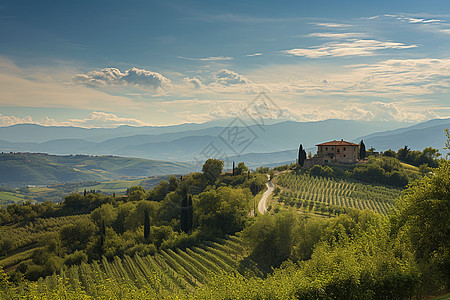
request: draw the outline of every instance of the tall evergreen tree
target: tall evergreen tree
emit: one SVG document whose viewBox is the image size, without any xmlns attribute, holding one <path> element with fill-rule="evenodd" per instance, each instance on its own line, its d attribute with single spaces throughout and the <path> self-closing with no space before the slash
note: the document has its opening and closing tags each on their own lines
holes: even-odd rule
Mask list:
<svg viewBox="0 0 450 300">
<path fill-rule="evenodd" d="M 189 194 L 187 205 L 187 232 L 188 232 L 192 231 L 193 227 L 193 206 L 192 195 Z"/>
<path fill-rule="evenodd" d="M 188 213 L 187 209 L 188 205 L 188 195 L 186 192 L 183 196 L 182 200 L 181 205 L 180 222 L 181 230 L 187 233 L 188 231 Z"/>
<path fill-rule="evenodd" d="M 361 160 L 365 158 L 366 156 L 366 148 L 364 143 L 362 139 L 359 144 L 359 159 Z"/>
<path fill-rule="evenodd" d="M 298 161 L 297 161 L 300 166 L 303 166 L 304 164 L 305 158 L 306 160 L 306 152 L 303 148 L 302 144 L 300 144 L 298 155 Z"/>
<path fill-rule="evenodd" d="M 235 162 L 233 161 L 232 172 L 233 177 L 235 174 Z"/>
<path fill-rule="evenodd" d="M 144 239 L 147 241 L 150 235 L 150 218 L 148 209 L 145 209 L 144 214 Z"/>
<path fill-rule="evenodd" d="M 99 248 L 100 255 L 104 254 L 103 253 L 103 246 L 105 241 L 106 233 L 106 229 L 105 222 L 103 219 L 101 224 L 100 231 Z"/>
<path fill-rule="evenodd" d="M 300 144 L 298 152 L 297 164 L 300 164 L 301 158 L 301 154 L 303 149 L 302 144 Z"/>
</svg>

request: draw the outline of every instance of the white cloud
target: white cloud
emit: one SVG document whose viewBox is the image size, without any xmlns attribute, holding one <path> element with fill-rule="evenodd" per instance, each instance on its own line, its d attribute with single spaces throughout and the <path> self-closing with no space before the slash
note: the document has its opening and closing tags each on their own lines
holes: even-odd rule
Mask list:
<svg viewBox="0 0 450 300">
<path fill-rule="evenodd" d="M 385 15 L 381 15 L 370 17 L 364 19 L 370 20 L 382 18 L 394 19 L 407 22 L 407 23 L 414 24 L 425 24 L 436 23 L 440 23 L 444 22 L 443 20 L 431 18 L 426 18 L 425 15 L 419 16 L 408 14 L 398 14 L 400 15 L 394 14 L 383 14 Z"/>
<path fill-rule="evenodd" d="M 31 116 L 21 117 L 12 116 L 8 116 L 0 114 L 0 126 L 9 126 L 17 124 L 28 123 L 34 123 Z"/>
<path fill-rule="evenodd" d="M 243 84 L 249 84 L 252 82 L 243 76 L 233 71 L 225 69 L 223 69 L 214 75 L 216 83 L 218 83 L 225 86 Z"/>
<path fill-rule="evenodd" d="M 442 29 L 439 31 L 446 34 L 450 34 L 450 29 Z"/>
<path fill-rule="evenodd" d="M 302 56 L 312 58 L 316 58 L 328 56 L 340 57 L 347 56 L 370 56 L 375 55 L 375 51 L 387 49 L 408 49 L 417 47 L 417 45 L 407 45 L 397 42 L 386 42 L 374 40 L 364 40 L 361 39 L 357 40 L 350 40 L 342 42 L 330 42 L 317 47 L 290 49 L 282 52 L 296 56 Z"/>
<path fill-rule="evenodd" d="M 360 78 L 357 83 L 361 89 L 377 91 L 380 94 L 385 93 L 417 95 L 431 94 L 437 91 L 444 91 L 450 89 L 450 59 L 435 59 L 427 58 L 425 59 L 410 59 L 400 60 L 392 59 L 369 65 L 356 66 L 352 67 L 353 78 Z"/>
<path fill-rule="evenodd" d="M 176 57 L 178 58 L 187 60 L 202 61 L 218 61 L 227 60 L 231 60 L 234 58 L 232 57 L 228 57 L 220 56 L 212 57 L 198 58 L 194 58 L 179 56 Z"/>
<path fill-rule="evenodd" d="M 99 71 L 91 71 L 85 74 L 78 74 L 73 77 L 73 82 L 90 86 L 128 86 L 126 85 L 145 87 L 149 87 L 154 89 L 163 88 L 170 85 L 170 80 L 159 73 L 137 68 L 132 68 L 123 72 L 116 68 L 105 68 Z"/>
<path fill-rule="evenodd" d="M 62 124 L 69 126 L 75 126 L 91 128 L 94 127 L 115 127 L 123 125 L 140 126 L 151 125 L 136 119 L 120 117 L 114 114 L 102 112 L 92 112 L 88 118 L 82 119 L 70 119 Z"/>
<path fill-rule="evenodd" d="M 58 122 L 51 118 L 47 116 L 40 120 L 33 120 L 31 116 L 20 117 L 0 115 L 0 126 L 9 126 L 17 124 L 34 124 L 46 126 L 72 126 L 88 128 L 94 128 L 98 127 L 105 128 L 114 128 L 122 125 L 137 126 L 143 126 L 152 125 L 136 119 L 130 118 L 119 117 L 114 114 L 102 112 L 92 112 L 87 118 L 83 119 L 69 119 L 66 121 Z"/>
<path fill-rule="evenodd" d="M 203 85 L 202 80 L 197 77 L 193 77 L 195 78 L 184 78 L 183 81 L 191 87 L 196 88 L 194 89 L 198 89 L 202 87 L 203 87 Z"/>
<path fill-rule="evenodd" d="M 301 110 L 295 110 L 291 111 L 293 115 L 295 115 L 297 121 L 318 121 L 328 119 L 361 120 L 368 121 L 380 121 L 415 122 L 419 122 L 440 117 L 432 110 L 423 110 L 422 108 L 401 106 L 397 103 L 389 102 L 374 101 L 366 104 L 357 103 L 344 105 L 335 105 L 335 108 L 316 106 L 303 106 Z"/>
<path fill-rule="evenodd" d="M 249 54 L 245 56 L 251 57 L 254 56 L 260 56 L 264 54 L 262 53 L 252 53 L 254 54 Z"/>
<path fill-rule="evenodd" d="M 104 109 L 106 106 L 110 109 L 121 109 L 124 107 L 133 108 L 137 105 L 128 98 L 120 95 L 110 95 L 106 93 L 80 85 L 67 84 L 66 82 L 71 80 L 74 71 L 56 67 L 50 68 L 21 68 L 17 66 L 10 60 L 0 58 L 0 105 L 11 106 L 34 107 L 59 107 L 98 110 Z"/>
<path fill-rule="evenodd" d="M 426 23 L 424 24 L 431 23 L 435 23 L 442 22 L 442 20 L 434 19 L 427 19 L 412 17 L 398 17 L 397 19 L 401 20 L 405 20 L 409 22 L 410 23 Z"/>
<path fill-rule="evenodd" d="M 318 26 L 330 28 L 347 28 L 353 26 L 353 25 L 348 24 L 332 23 L 315 23 L 316 26 Z"/>
<path fill-rule="evenodd" d="M 363 33 L 350 32 L 344 33 L 333 33 L 326 32 L 322 33 L 311 33 L 306 36 L 313 37 L 325 38 L 338 39 L 346 39 L 353 38 L 364 37 L 367 35 Z"/>
</svg>

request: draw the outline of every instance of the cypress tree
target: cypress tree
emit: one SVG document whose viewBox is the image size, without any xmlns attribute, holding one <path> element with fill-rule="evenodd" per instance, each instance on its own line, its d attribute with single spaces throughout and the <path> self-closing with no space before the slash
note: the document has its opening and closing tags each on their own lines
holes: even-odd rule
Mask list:
<svg viewBox="0 0 450 300">
<path fill-rule="evenodd" d="M 181 209 L 180 222 L 181 230 L 187 233 L 188 231 L 188 214 L 187 210 L 188 202 L 188 196 L 186 193 L 183 197 L 181 204 Z"/>
<path fill-rule="evenodd" d="M 301 160 L 302 152 L 303 149 L 302 144 L 300 144 L 298 153 L 297 164 L 300 164 Z"/>
<path fill-rule="evenodd" d="M 150 219 L 148 209 L 145 209 L 144 214 L 144 239 L 147 241 L 150 235 Z"/>
<path fill-rule="evenodd" d="M 86 189 L 84 189 L 84 197 L 85 197 L 87 193 Z"/>
<path fill-rule="evenodd" d="M 192 195 L 189 195 L 187 205 L 187 228 L 188 232 L 192 231 L 193 227 L 193 208 Z"/>
<path fill-rule="evenodd" d="M 235 162 L 233 161 L 232 172 L 233 177 L 235 174 Z"/>
<path fill-rule="evenodd" d="M 298 155 L 298 165 L 303 166 L 304 164 L 304 162 L 306 158 L 306 152 L 303 148 L 302 144 L 300 144 Z"/>
<path fill-rule="evenodd" d="M 361 160 L 365 158 L 366 156 L 366 148 L 364 143 L 363 140 L 361 140 L 359 146 L 359 157 Z"/>
<path fill-rule="evenodd" d="M 103 247 L 106 235 L 106 228 L 104 220 L 102 220 L 102 223 L 100 228 L 100 232 L 99 249 L 100 255 L 104 254 L 103 253 Z"/>
</svg>

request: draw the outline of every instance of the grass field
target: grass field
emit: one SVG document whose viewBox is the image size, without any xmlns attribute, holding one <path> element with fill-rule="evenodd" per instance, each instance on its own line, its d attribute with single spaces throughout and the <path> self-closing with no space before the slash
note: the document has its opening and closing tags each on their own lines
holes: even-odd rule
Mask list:
<svg viewBox="0 0 450 300">
<path fill-rule="evenodd" d="M 0 207 L 3 206 L 16 203 L 20 203 L 25 200 L 25 198 L 26 196 L 17 192 L 16 193 L 12 192 L 10 192 L 0 191 Z"/>
</svg>

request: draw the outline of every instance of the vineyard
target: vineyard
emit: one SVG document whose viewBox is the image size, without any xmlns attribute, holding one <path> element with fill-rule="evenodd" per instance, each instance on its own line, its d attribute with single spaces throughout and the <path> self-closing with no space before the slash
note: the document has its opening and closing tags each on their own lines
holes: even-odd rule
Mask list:
<svg viewBox="0 0 450 300">
<path fill-rule="evenodd" d="M 257 267 L 251 264 L 244 264 L 242 260 L 244 252 L 241 238 L 234 236 L 182 250 L 178 249 L 174 250 L 169 249 L 160 251 L 157 255 L 141 257 L 136 255 L 132 258 L 125 255 L 122 259 L 116 256 L 111 262 L 105 258 L 101 261 L 95 261 L 90 264 L 84 263 L 63 269 L 58 275 L 54 274 L 45 278 L 41 278 L 36 282 L 27 282 L 10 291 L 16 296 L 25 296 L 31 298 L 35 295 L 39 295 L 39 299 L 82 298 L 118 299 L 131 297 L 135 299 L 152 298 L 167 298 L 188 293 L 208 282 L 216 274 L 223 272 L 244 271 L 248 272 Z"/>
<path fill-rule="evenodd" d="M 53 218 L 39 218 L 26 224 L 17 223 L 13 225 L 8 225 L 0 226 L 0 255 L 2 255 L 6 243 L 10 254 L 8 254 L 0 258 L 0 266 L 7 268 L 30 258 L 32 253 L 38 246 L 49 233 L 53 233 L 57 234 L 62 226 L 75 223 L 76 221 L 89 218 L 89 215 L 76 215 Z"/>
<path fill-rule="evenodd" d="M 394 199 L 399 196 L 401 190 L 384 186 L 359 183 L 329 178 L 314 177 L 307 174 L 301 174 L 297 175 L 289 173 L 284 173 L 277 176 L 277 184 L 283 188 L 279 196 L 278 201 L 290 206 L 295 206 L 304 210 L 314 211 L 324 213 L 338 213 L 348 207 L 354 208 L 359 210 L 368 209 L 381 214 L 387 214 L 392 208 L 394 204 Z"/>
</svg>

